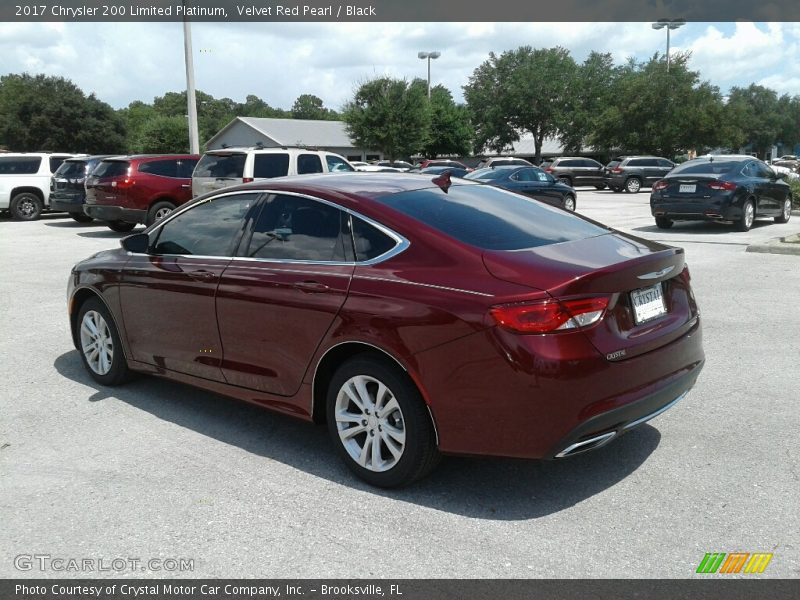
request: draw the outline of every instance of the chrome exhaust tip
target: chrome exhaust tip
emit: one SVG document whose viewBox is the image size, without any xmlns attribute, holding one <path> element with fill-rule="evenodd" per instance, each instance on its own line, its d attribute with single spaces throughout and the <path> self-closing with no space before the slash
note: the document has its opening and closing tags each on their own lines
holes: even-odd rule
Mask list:
<svg viewBox="0 0 800 600">
<path fill-rule="evenodd" d="M 589 438 L 572 444 L 556 455 L 555 458 L 561 458 L 570 456 L 597 448 L 607 443 L 617 435 L 618 431 L 612 431 Z"/>
</svg>

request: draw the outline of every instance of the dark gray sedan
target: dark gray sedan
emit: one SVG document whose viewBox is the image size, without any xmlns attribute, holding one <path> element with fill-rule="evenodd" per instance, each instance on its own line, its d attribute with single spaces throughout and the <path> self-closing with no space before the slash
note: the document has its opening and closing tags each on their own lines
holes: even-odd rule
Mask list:
<svg viewBox="0 0 800 600">
<path fill-rule="evenodd" d="M 576 209 L 576 192 L 572 187 L 558 181 L 551 175 L 536 167 L 525 167 L 511 166 L 479 169 L 468 174 L 463 178 L 482 182 L 511 191 L 572 211 Z"/>
</svg>

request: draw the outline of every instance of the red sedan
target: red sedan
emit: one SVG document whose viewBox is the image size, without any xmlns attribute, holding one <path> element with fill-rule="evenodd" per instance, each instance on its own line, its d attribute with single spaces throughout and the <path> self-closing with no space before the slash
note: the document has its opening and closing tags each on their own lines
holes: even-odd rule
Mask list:
<svg viewBox="0 0 800 600">
<path fill-rule="evenodd" d="M 353 471 L 371 484 L 387 487 L 408 484 L 431 471 L 442 453 L 559 459 L 598 447 L 669 408 L 692 387 L 703 365 L 700 320 L 682 250 L 629 236 L 555 207 L 485 184 L 409 174 L 317 174 L 258 182 L 197 198 L 140 233 L 122 239 L 122 249 L 103 252 L 75 265 L 69 282 L 69 316 L 74 342 L 91 377 L 105 385 L 121 384 L 135 371 L 167 377 L 328 426 L 338 452 Z"/>
</svg>

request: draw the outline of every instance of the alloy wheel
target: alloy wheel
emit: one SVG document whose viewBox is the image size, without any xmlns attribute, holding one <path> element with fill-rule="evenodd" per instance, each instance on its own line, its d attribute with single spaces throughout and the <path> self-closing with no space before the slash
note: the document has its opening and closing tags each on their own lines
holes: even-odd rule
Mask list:
<svg viewBox="0 0 800 600">
<path fill-rule="evenodd" d="M 357 375 L 347 380 L 338 391 L 335 404 L 335 421 L 339 438 L 349 456 L 362 468 L 375 472 L 385 472 L 394 467 L 402 457 L 406 444 L 406 431 L 402 410 L 392 391 L 383 383 L 376 378 L 364 375 Z"/>
<path fill-rule="evenodd" d="M 90 310 L 85 313 L 80 326 L 80 334 L 81 348 L 88 365 L 97 375 L 106 375 L 111 369 L 113 363 L 114 347 L 112 336 L 108 325 L 103 316 L 98 311 Z"/>
<path fill-rule="evenodd" d="M 575 199 L 571 196 L 566 196 L 564 200 L 564 208 L 569 211 L 574 211 L 575 209 Z"/>
<path fill-rule="evenodd" d="M 157 221 L 163 218 L 168 215 L 172 212 L 172 208 L 164 207 L 157 210 L 154 215 L 155 219 L 153 220 Z"/>
<path fill-rule="evenodd" d="M 754 220 L 754 207 L 752 202 L 748 202 L 745 207 L 744 224 L 747 229 L 751 228 Z"/>
<path fill-rule="evenodd" d="M 626 190 L 630 193 L 638 193 L 641 188 L 641 182 L 636 178 L 631 178 L 626 181 Z"/>
</svg>

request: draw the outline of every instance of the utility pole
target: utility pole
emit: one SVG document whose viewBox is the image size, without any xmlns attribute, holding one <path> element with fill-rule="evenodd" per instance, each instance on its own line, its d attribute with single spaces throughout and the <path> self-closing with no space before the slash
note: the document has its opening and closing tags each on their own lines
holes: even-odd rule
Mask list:
<svg viewBox="0 0 800 600">
<path fill-rule="evenodd" d="M 190 24 L 184 15 L 183 25 L 184 35 L 184 45 L 187 91 L 190 151 L 193 154 L 199 154 L 199 136 L 194 77 L 191 32 Z"/>
</svg>

